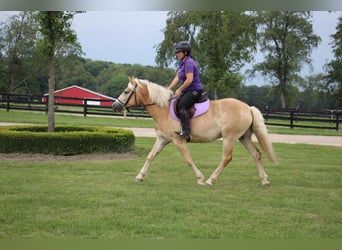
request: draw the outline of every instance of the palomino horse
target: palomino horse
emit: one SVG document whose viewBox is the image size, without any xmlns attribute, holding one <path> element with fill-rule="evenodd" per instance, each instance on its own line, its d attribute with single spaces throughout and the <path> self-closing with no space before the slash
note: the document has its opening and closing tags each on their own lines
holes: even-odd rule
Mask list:
<svg viewBox="0 0 342 250">
<path fill-rule="evenodd" d="M 179 130 L 180 126 L 179 122 L 173 119 L 169 112 L 170 100 L 174 93 L 162 86 L 150 82 L 146 80 L 141 80 L 133 77 L 129 77 L 129 82 L 127 87 L 124 91 L 113 104 L 113 108 L 116 112 L 121 111 L 124 107 L 128 108 L 140 105 L 143 105 L 155 122 L 155 128 L 157 137 L 155 143 L 138 175 L 136 177 L 136 181 L 143 181 L 145 176 L 152 161 L 163 148 L 171 142 L 179 149 L 188 165 L 189 165 L 195 174 L 198 184 L 203 185 L 212 185 L 216 180 L 224 168 L 232 159 L 233 145 L 238 138 L 255 160 L 258 170 L 262 185 L 270 185 L 261 160 L 261 154 L 252 141 L 251 137 L 254 132 L 262 148 L 268 157 L 272 162 L 276 162 L 276 157 L 273 151 L 272 145 L 268 138 L 268 134 L 263 117 L 259 110 L 240 101 L 232 98 L 211 101 L 208 112 L 200 116 L 191 119 L 191 142 L 208 142 L 222 138 L 223 142 L 223 152 L 221 162 L 217 168 L 208 179 L 204 183 L 204 176 L 196 166 L 187 147 L 187 143 L 185 138 L 176 134 L 175 131 Z"/>
</svg>

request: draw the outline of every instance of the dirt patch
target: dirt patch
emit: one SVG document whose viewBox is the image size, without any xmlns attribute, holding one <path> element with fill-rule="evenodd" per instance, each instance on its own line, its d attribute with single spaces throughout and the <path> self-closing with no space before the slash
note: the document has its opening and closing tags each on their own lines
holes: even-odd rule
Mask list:
<svg viewBox="0 0 342 250">
<path fill-rule="evenodd" d="M 107 160 L 111 160 L 132 159 L 137 158 L 137 155 L 133 153 L 120 153 L 122 154 L 114 153 L 92 154 L 71 155 L 69 156 L 60 155 L 40 154 L 32 154 L 10 153 L 8 154 L 0 153 L 0 160 L 7 161 L 63 161 L 92 161 Z"/>
</svg>

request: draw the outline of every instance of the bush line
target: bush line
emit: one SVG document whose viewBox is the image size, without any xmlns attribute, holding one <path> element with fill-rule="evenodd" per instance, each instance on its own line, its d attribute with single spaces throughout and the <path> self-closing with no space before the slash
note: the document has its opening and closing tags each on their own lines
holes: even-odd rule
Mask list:
<svg viewBox="0 0 342 250">
<path fill-rule="evenodd" d="M 89 153 L 109 152 L 122 153 L 134 150 L 135 137 L 132 131 L 118 128 L 110 128 L 95 126 L 56 126 L 55 132 L 47 132 L 47 126 L 39 125 L 33 126 L 12 126 L 0 127 L 0 153 L 37 153 L 63 155 L 71 155 Z"/>
</svg>

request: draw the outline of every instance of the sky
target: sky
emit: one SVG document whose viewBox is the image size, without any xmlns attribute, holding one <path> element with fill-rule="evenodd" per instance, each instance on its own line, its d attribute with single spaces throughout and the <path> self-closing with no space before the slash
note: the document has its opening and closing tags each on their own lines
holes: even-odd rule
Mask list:
<svg viewBox="0 0 342 250">
<path fill-rule="evenodd" d="M 84 57 L 94 60 L 99 60 L 117 63 L 137 64 L 155 66 L 156 46 L 164 39 L 163 30 L 166 27 L 167 11 L 88 11 L 84 13 L 75 15 L 73 22 L 73 28 L 76 32 L 79 41 L 85 54 Z M 313 52 L 311 56 L 313 63 L 313 71 L 309 72 L 309 67 L 305 66 L 301 73 L 304 76 L 323 72 L 323 65 L 333 58 L 332 48 L 330 44 L 331 40 L 330 35 L 336 32 L 336 26 L 338 21 L 338 17 L 342 15 L 342 11 L 329 12 L 325 11 L 313 11 L 313 28 L 315 33 L 321 37 L 322 41 L 320 45 Z M 241 73 L 252 67 L 252 64 L 260 61 L 264 58 L 261 53 L 257 53 L 254 61 L 243 68 Z M 265 80 L 258 77 L 253 79 L 247 79 L 245 84 L 264 84 Z M 0 11 L 0 21 L 6 19 L 11 12 Z"/>
<path fill-rule="evenodd" d="M 163 30 L 166 25 L 167 12 L 157 11 L 87 11 L 86 13 L 78 14 L 74 16 L 73 26 L 83 50 L 86 54 L 85 57 L 97 60 L 109 61 L 116 63 L 140 64 L 145 65 L 156 66 L 155 62 L 156 50 L 155 46 L 163 40 Z"/>
<path fill-rule="evenodd" d="M 86 57 L 95 60 L 102 60 L 117 63 L 139 64 L 155 66 L 156 46 L 164 39 L 163 30 L 166 26 L 167 12 L 157 11 L 91 11 L 75 16 L 73 24 Z M 313 63 L 313 69 L 311 72 L 309 66 L 304 66 L 301 73 L 303 77 L 323 72 L 323 66 L 329 61 L 333 59 L 332 48 L 330 44 L 331 40 L 330 35 L 336 32 L 336 26 L 338 21 L 338 17 L 342 15 L 341 11 L 330 12 L 324 11 L 313 11 L 313 25 L 314 33 L 320 36 L 322 40 L 319 46 L 314 50 L 311 56 Z M 242 69 L 242 73 L 251 68 L 253 63 L 257 63 L 263 59 L 262 53 L 257 53 L 253 62 L 247 65 Z M 258 77 L 252 79 L 247 78 L 245 84 L 264 84 L 265 79 Z"/>
</svg>

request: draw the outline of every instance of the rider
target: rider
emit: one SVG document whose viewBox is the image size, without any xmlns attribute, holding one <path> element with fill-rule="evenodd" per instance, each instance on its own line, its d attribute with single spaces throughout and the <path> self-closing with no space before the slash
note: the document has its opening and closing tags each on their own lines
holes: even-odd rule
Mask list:
<svg viewBox="0 0 342 250">
<path fill-rule="evenodd" d="M 176 75 L 167 88 L 172 89 L 180 82 L 181 84 L 177 90 L 176 89 L 175 95 L 179 97 L 178 106 L 180 122 L 181 122 L 181 127 L 180 131 L 176 131 L 176 133 L 185 137 L 189 142 L 191 133 L 190 126 L 190 118 L 187 109 L 191 107 L 195 103 L 199 100 L 203 91 L 203 86 L 200 80 L 200 75 L 199 70 L 197 64 L 194 60 L 191 55 L 191 48 L 190 44 L 186 41 L 182 41 L 177 43 L 175 47 L 175 53 L 179 61 L 178 69 Z"/>
</svg>

